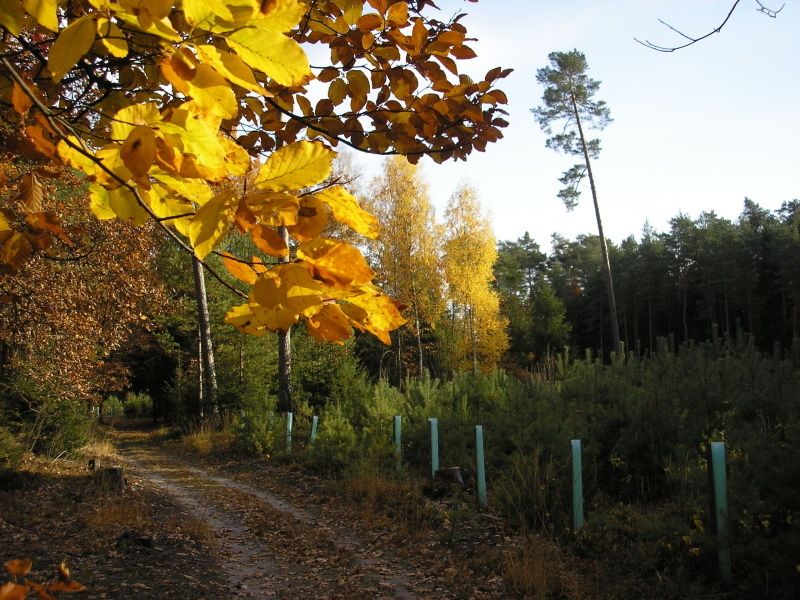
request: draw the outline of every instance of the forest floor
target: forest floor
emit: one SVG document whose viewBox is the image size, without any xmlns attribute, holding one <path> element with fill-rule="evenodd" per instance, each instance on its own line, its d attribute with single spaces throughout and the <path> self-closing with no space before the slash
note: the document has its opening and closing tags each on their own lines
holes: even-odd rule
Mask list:
<svg viewBox="0 0 800 600">
<path fill-rule="evenodd" d="M 499 520 L 471 508 L 471 499 L 453 500 L 446 511 L 395 482 L 375 477 L 345 484 L 319 478 L 287 461 L 190 454 L 178 442 L 168 440 L 164 431 L 127 429 L 111 432 L 111 443 L 97 453 L 103 465 L 122 464 L 127 482 L 123 491 L 113 489 L 103 477 L 89 471 L 85 462 L 33 459 L 19 479 L 0 486 L 0 562 L 15 558 L 34 558 L 34 578 L 44 579 L 65 558 L 75 579 L 87 586 L 87 598 L 402 598 L 505 598 L 513 595 L 502 572 L 513 541 L 507 537 Z"/>
</svg>

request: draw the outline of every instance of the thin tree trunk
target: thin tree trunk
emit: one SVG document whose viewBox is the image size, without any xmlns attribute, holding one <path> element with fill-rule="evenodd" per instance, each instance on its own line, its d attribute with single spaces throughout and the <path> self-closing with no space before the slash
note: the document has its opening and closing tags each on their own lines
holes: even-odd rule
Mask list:
<svg viewBox="0 0 800 600">
<path fill-rule="evenodd" d="M 469 310 L 469 318 L 470 338 L 472 353 L 473 373 L 477 374 L 478 370 L 477 349 L 477 345 L 474 321 L 474 306 L 471 306 Z"/>
<path fill-rule="evenodd" d="M 217 385 L 212 340 L 204 273 L 202 265 L 194 256 L 192 261 L 198 317 L 198 322 L 200 337 L 200 360 L 202 364 L 203 382 L 203 400 L 204 416 L 209 417 L 218 414 L 217 397 Z"/>
<path fill-rule="evenodd" d="M 278 408 L 279 412 L 294 412 L 293 407 L 293 397 L 291 383 L 291 327 L 285 331 L 278 330 L 278 353 L 279 357 L 278 374 Z M 284 241 L 287 246 L 289 245 L 289 236 L 287 228 L 281 225 L 278 230 Z M 280 260 L 281 264 L 290 262 L 290 256 L 288 255 Z"/>
<path fill-rule="evenodd" d="M 198 338 L 197 342 L 198 350 L 198 410 L 200 418 L 203 419 L 205 415 L 206 396 L 205 391 L 206 387 L 204 383 L 204 372 L 202 356 L 203 354 L 203 348 L 199 328 L 198 331 Z"/>
<path fill-rule="evenodd" d="M 606 286 L 609 305 L 612 339 L 614 352 L 620 352 L 621 348 L 619 327 L 614 289 L 607 244 L 604 234 L 594 178 L 587 146 L 574 94 L 571 99 L 578 129 L 592 194 L 601 247 L 602 263 L 602 268 Z"/>
</svg>

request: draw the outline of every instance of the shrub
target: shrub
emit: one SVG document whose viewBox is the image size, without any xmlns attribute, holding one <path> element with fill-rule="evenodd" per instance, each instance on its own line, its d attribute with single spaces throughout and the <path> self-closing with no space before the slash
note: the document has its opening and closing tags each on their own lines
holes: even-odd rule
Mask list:
<svg viewBox="0 0 800 600">
<path fill-rule="evenodd" d="M 124 406 L 124 413 L 126 417 L 148 417 L 152 416 L 153 406 L 153 400 L 147 393 L 128 392 L 123 402 Z"/>
<path fill-rule="evenodd" d="M 13 470 L 18 466 L 21 461 L 23 454 L 23 449 L 14 436 L 7 428 L 0 426 L 0 473 Z"/>
<path fill-rule="evenodd" d="M 71 400 L 59 399 L 40 404 L 34 420 L 29 426 L 28 435 L 31 441 L 31 447 L 38 453 L 53 457 L 72 452 L 85 445 L 90 440 L 93 428 L 93 422 L 88 413 L 85 402 Z"/>
</svg>

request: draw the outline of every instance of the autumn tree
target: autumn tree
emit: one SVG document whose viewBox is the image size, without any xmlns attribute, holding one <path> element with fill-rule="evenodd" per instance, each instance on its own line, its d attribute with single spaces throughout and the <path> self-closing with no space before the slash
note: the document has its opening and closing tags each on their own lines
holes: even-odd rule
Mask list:
<svg viewBox="0 0 800 600">
<path fill-rule="evenodd" d="M 554 52 L 549 55 L 550 66 L 538 70 L 536 80 L 545 87 L 541 106 L 532 110 L 541 128 L 549 137 L 546 142 L 547 147 L 579 158 L 578 162 L 564 173 L 560 180 L 565 187 L 557 193 L 570 211 L 577 205 L 581 193 L 579 186 L 583 179 L 588 176 L 598 230 L 602 256 L 602 267 L 608 299 L 613 347 L 615 352 L 621 352 L 619 327 L 613 281 L 606 239 L 604 235 L 596 185 L 591 160 L 598 158 L 600 150 L 600 139 L 588 139 L 584 127 L 602 129 L 611 121 L 610 112 L 605 102 L 593 99 L 601 83 L 587 76 L 588 65 L 585 55 L 577 50 L 567 52 Z M 558 134 L 553 134 L 553 125 L 557 125 Z"/>
<path fill-rule="evenodd" d="M 489 221 L 482 212 L 476 191 L 467 185 L 462 185 L 451 195 L 445 214 L 444 269 L 449 307 L 452 344 L 450 351 L 450 363 L 457 368 L 470 367 L 473 371 L 493 369 L 508 345 L 506 330 L 507 322 L 500 314 L 498 293 L 492 287 L 494 266 L 497 256 L 495 241 Z"/>
<path fill-rule="evenodd" d="M 12 152 L 31 147 L 46 161 L 63 164 L 81 172 L 89 183 L 90 208 L 101 220 L 120 219 L 139 224 L 152 220 L 183 249 L 197 257 L 209 275 L 222 279 L 205 261 L 228 234 L 249 235 L 262 255 L 226 257 L 225 264 L 241 283 L 227 286 L 244 301 L 227 312 L 226 321 L 253 336 L 284 330 L 303 320 L 312 338 L 340 342 L 352 335 L 353 328 L 371 333 L 389 344 L 389 333 L 404 322 L 397 304 L 372 283 L 373 273 L 355 246 L 308 232 L 323 211 L 365 236 L 376 236 L 372 220 L 343 186 L 326 184 L 338 143 L 371 153 L 408 155 L 413 162 L 426 153 L 436 161 L 461 159 L 501 137 L 504 95 L 493 83 L 509 73 L 496 67 L 479 79 L 460 74 L 458 61 L 474 57 L 460 13 L 447 20 L 436 19 L 432 0 L 307 1 L 294 0 L 8 0 L 0 11 L 4 45 L 0 53 L 3 133 Z M 57 236 L 57 224 L 42 221 L 35 232 L 27 221 L 9 213 L 0 223 L 5 264 L 21 263 L 38 249 L 40 237 Z M 288 248 L 278 229 L 284 226 L 296 243 L 295 259 L 270 266 L 262 256 L 285 258 Z M 323 45 L 331 64 L 311 68 L 303 46 Z M 224 184 L 253 171 L 256 176 L 246 190 Z"/>
<path fill-rule="evenodd" d="M 442 282 L 439 253 L 441 238 L 427 188 L 415 166 L 398 157 L 386 160 L 383 173 L 374 181 L 370 191 L 370 205 L 377 217 L 381 227 L 381 237 L 377 240 L 375 253 L 382 286 L 394 297 L 407 306 L 406 314 L 410 322 L 396 334 L 399 377 L 403 377 L 403 329 L 412 328 L 417 356 L 416 364 L 418 374 L 424 370 L 423 330 L 433 328 L 442 311 Z"/>
<path fill-rule="evenodd" d="M 6 207 L 4 214 L 22 215 L 30 223 L 28 233 L 37 243 L 48 238 L 35 233 L 36 219 L 46 219 L 52 228 L 58 222 L 58 236 L 16 269 L 14 262 L 6 263 L 0 285 L 0 383 L 13 386 L 12 379 L 27 381 L 55 397 L 98 403 L 105 394 L 126 389 L 130 373 L 126 365 L 113 356 L 123 349 L 133 332 L 153 330 L 165 298 L 163 286 L 153 272 L 154 253 L 163 240 L 151 224 L 142 228 L 123 222 L 114 225 L 96 220 L 85 204 L 78 201 L 84 194 L 82 181 L 66 170 L 49 170 L 31 161 L 14 160 L 6 153 L 0 159 L 0 199 Z M 1 250 L 9 257 L 10 249 L 5 244 Z"/>
</svg>

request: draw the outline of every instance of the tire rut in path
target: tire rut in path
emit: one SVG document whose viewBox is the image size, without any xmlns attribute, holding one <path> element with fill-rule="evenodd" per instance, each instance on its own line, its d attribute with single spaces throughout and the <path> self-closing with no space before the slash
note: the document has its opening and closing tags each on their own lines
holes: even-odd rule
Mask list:
<svg viewBox="0 0 800 600">
<path fill-rule="evenodd" d="M 429 589 L 420 589 L 413 584 L 415 573 L 383 547 L 379 558 L 371 555 L 374 549 L 349 528 L 324 522 L 321 516 L 299 508 L 277 495 L 230 478 L 189 465 L 180 460 L 149 448 L 129 446 L 122 454 L 142 475 L 174 496 L 213 529 L 218 540 L 221 563 L 232 586 L 238 588 L 240 595 L 261 598 L 337 597 L 392 598 L 403 600 L 421 597 L 429 598 L 448 595 Z M 259 512 L 268 523 L 262 527 L 250 517 Z M 235 510 L 235 506 L 249 506 L 250 510 Z M 315 580 L 321 587 L 314 587 Z"/>
</svg>

